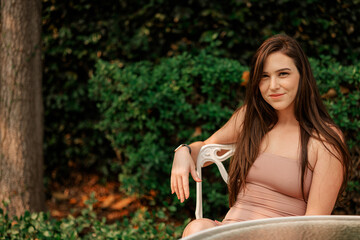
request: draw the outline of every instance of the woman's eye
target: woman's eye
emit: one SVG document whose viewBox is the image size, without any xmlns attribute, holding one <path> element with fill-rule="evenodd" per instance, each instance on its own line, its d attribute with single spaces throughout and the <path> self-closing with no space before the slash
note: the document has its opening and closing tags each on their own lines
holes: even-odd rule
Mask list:
<svg viewBox="0 0 360 240">
<path fill-rule="evenodd" d="M 290 74 L 286 72 L 282 72 L 278 75 L 281 76 L 286 76 Z"/>
<path fill-rule="evenodd" d="M 262 75 L 262 78 L 267 78 L 269 76 L 267 75 Z"/>
</svg>

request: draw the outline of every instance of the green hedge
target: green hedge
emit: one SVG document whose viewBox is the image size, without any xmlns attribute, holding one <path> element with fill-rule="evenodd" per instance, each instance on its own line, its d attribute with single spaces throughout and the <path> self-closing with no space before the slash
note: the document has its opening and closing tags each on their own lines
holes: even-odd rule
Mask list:
<svg viewBox="0 0 360 240">
<path fill-rule="evenodd" d="M 184 226 L 190 221 L 188 220 L 176 227 L 171 224 L 164 223 L 169 220 L 165 214 L 168 209 L 153 211 L 149 211 L 145 209 L 140 209 L 130 218 L 126 217 L 122 221 L 111 224 L 106 224 L 105 218 L 99 220 L 92 208 L 95 201 L 93 194 L 92 197 L 86 202 L 87 208 L 83 209 L 80 215 L 76 217 L 69 215 L 65 218 L 58 220 L 52 219 L 49 213 L 39 212 L 41 213 L 33 213 L 25 212 L 25 214 L 19 217 L 10 218 L 0 207 L 0 239 L 7 239 L 26 240 L 30 239 L 53 240 L 61 239 L 66 240 L 90 239 L 99 240 L 113 240 L 120 239 L 127 240 L 150 239 L 161 239 L 165 240 L 172 239 L 177 239 L 181 236 Z"/>
<path fill-rule="evenodd" d="M 93 70 L 98 56 L 105 60 L 119 59 L 123 64 L 144 60 L 155 61 L 162 57 L 177 55 L 185 50 L 194 51 L 211 45 L 218 47 L 213 51 L 226 57 L 239 60 L 243 65 L 247 65 L 251 56 L 263 40 L 273 34 L 284 32 L 299 40 L 309 56 L 318 58 L 321 54 L 330 55 L 342 63 L 351 64 L 356 63 L 360 53 L 359 44 L 360 40 L 359 21 L 360 2 L 347 0 L 339 1 L 308 0 L 302 1 L 277 0 L 261 1 L 174 1 L 158 0 L 152 1 L 138 0 L 94 1 L 90 0 L 68 1 L 42 0 L 42 18 L 44 64 L 43 89 L 45 112 L 45 132 L 44 141 L 46 176 L 66 178 L 69 162 L 85 169 L 94 167 L 106 176 L 113 176 L 118 170 L 113 162 L 114 154 L 103 134 L 92 127 L 98 120 L 99 114 L 94 102 L 88 97 L 88 85 L 89 73 Z"/>
<path fill-rule="evenodd" d="M 320 91 L 323 95 L 331 89 L 334 89 L 336 93 L 336 97 L 329 97 L 324 100 L 330 114 L 338 126 L 344 131 L 347 142 L 354 155 L 354 162 L 359 153 L 358 148 L 360 145 L 360 133 L 359 135 L 360 122 L 360 64 L 348 66 L 343 66 L 334 60 L 327 56 L 321 56 L 319 60 L 311 59 L 311 64 L 313 69 L 314 75 L 317 80 L 318 86 Z"/>
<path fill-rule="evenodd" d="M 112 63 L 101 60 L 97 61 L 95 74 L 90 81 L 89 91 L 92 99 L 98 102 L 97 106 L 101 115 L 101 120 L 97 126 L 99 130 L 105 133 L 122 162 L 120 177 L 122 188 L 128 191 L 143 193 L 153 189 L 159 192 L 158 198 L 160 205 L 164 201 L 171 205 L 169 179 L 174 147 L 180 143 L 206 139 L 226 122 L 234 111 L 242 102 L 245 88 L 241 86 L 243 72 L 248 68 L 240 65 L 238 61 L 217 57 L 204 50 L 195 55 L 185 53 L 175 57 L 162 59 L 158 64 L 143 61 L 128 65 L 124 67 L 117 62 Z M 311 64 L 322 95 L 332 88 L 338 96 L 324 99 L 330 113 L 336 122 L 343 130 L 351 148 L 354 160 L 359 157 L 354 147 L 360 145 L 360 136 L 357 132 L 360 125 L 359 115 L 360 99 L 360 65 L 352 66 L 342 66 L 331 58 L 323 56 L 319 60 L 311 59 Z M 227 207 L 226 186 L 220 179 L 216 169 L 210 167 L 205 176 L 204 186 L 205 216 L 219 217 L 219 213 L 224 213 Z M 194 203 L 190 202 L 188 210 L 193 211 Z M 355 178 L 354 184 L 359 183 L 359 178 Z M 192 195 L 194 200 L 194 188 L 192 184 Z"/>
<path fill-rule="evenodd" d="M 153 189 L 160 193 L 160 199 L 165 199 L 169 194 L 169 172 L 172 162 L 173 148 L 180 142 L 190 142 L 201 139 L 205 139 L 230 117 L 233 111 L 240 103 L 235 99 L 240 99 L 242 93 L 239 87 L 242 72 L 247 69 L 237 62 L 229 59 L 220 59 L 203 52 L 195 57 L 186 53 L 177 57 L 164 59 L 157 65 L 147 62 L 141 62 L 130 65 L 121 70 L 117 63 L 112 64 L 101 60 L 97 63 L 97 69 L 95 75 L 90 81 L 89 91 L 92 98 L 98 101 L 97 105 L 101 113 L 102 119 L 98 125 L 99 130 L 105 132 L 114 149 L 121 156 L 122 168 L 120 179 L 124 190 L 143 193 Z M 201 129 L 201 134 L 194 136 L 196 128 Z M 226 197 L 224 193 L 222 201 L 226 202 Z"/>
</svg>

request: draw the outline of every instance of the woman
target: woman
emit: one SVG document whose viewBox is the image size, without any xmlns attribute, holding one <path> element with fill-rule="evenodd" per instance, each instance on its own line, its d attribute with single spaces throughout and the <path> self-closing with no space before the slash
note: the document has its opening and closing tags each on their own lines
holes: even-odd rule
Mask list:
<svg viewBox="0 0 360 240">
<path fill-rule="evenodd" d="M 338 197 L 344 190 L 348 177 L 348 170 L 350 163 L 350 158 L 340 130 L 331 119 L 322 102 L 307 58 L 300 46 L 294 39 L 285 35 L 276 35 L 265 41 L 256 52 L 253 58 L 244 106 L 239 108 L 225 125 L 204 142 L 196 142 L 189 145 L 181 145 L 175 152 L 171 176 L 171 189 L 182 202 L 189 197 L 189 188 L 188 177 L 189 171 L 195 181 L 201 181 L 195 170 L 195 163 L 199 150 L 203 145 L 212 143 L 223 144 L 236 143 L 236 150 L 229 167 L 229 179 L 228 184 L 230 209 L 222 222 L 215 221 L 203 218 L 190 222 L 184 231 L 183 237 L 205 229 L 232 222 L 274 217 L 305 215 L 330 215 Z"/>
</svg>

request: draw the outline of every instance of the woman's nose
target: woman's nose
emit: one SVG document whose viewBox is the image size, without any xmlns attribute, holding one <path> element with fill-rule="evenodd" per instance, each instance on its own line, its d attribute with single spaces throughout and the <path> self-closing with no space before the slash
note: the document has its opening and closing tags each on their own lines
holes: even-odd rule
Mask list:
<svg viewBox="0 0 360 240">
<path fill-rule="evenodd" d="M 270 82 L 270 86 L 268 87 L 272 90 L 278 89 L 280 86 L 278 80 L 278 78 L 276 77 L 271 77 Z"/>
</svg>

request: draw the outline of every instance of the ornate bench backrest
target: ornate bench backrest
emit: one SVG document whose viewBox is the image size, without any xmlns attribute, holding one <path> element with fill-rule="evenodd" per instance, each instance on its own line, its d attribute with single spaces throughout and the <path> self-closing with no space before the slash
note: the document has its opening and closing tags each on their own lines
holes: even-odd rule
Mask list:
<svg viewBox="0 0 360 240">
<path fill-rule="evenodd" d="M 235 148 L 234 144 L 225 145 L 221 144 L 208 144 L 203 146 L 200 150 L 197 160 L 197 167 L 196 165 L 197 172 L 200 178 L 202 178 L 201 171 L 202 167 L 204 166 L 205 162 L 212 162 L 216 164 L 224 181 L 227 183 L 228 179 L 228 174 L 225 168 L 222 163 L 224 161 L 234 155 Z M 197 182 L 196 185 L 197 198 L 196 201 L 196 208 L 195 213 L 196 219 L 203 218 L 202 197 L 202 182 Z M 224 154 L 219 157 L 218 152 L 222 150 L 226 150 L 228 151 Z"/>
</svg>

